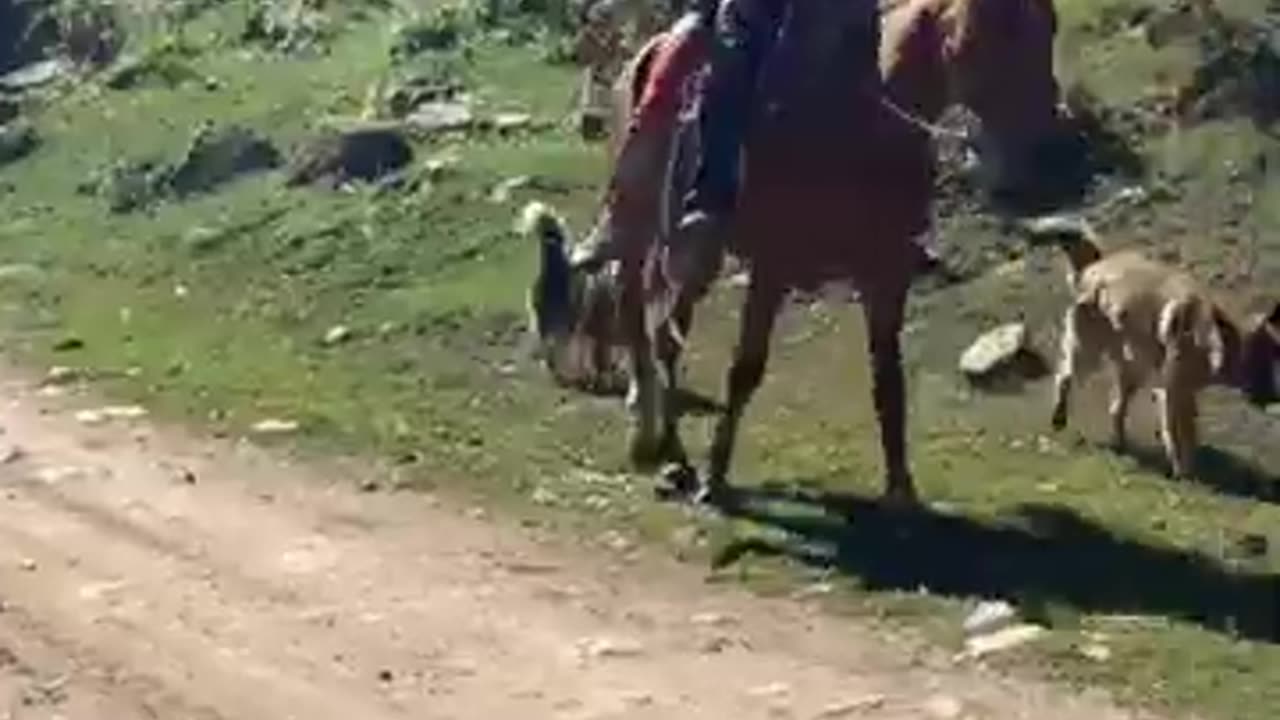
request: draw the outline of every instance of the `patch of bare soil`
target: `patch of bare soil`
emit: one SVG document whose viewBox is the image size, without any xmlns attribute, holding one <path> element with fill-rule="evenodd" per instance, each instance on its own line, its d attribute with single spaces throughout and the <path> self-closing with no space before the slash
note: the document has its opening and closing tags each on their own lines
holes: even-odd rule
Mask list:
<svg viewBox="0 0 1280 720">
<path fill-rule="evenodd" d="M 22 719 L 224 718 L 231 720 L 430 718 L 963 718 L 1098 720 L 1135 717 L 1096 698 L 1073 697 L 954 666 L 943 653 L 820 613 L 799 601 L 763 601 L 732 589 L 707 587 L 687 571 L 658 562 L 589 557 L 526 530 L 421 495 L 360 493 L 361 464 L 305 467 L 248 445 L 207 441 L 148 424 L 134 412 L 98 413 L 90 425 L 73 418 L 89 397 L 46 397 L 8 370 L 0 401 L 4 461 L 0 480 L 0 717 Z"/>
</svg>

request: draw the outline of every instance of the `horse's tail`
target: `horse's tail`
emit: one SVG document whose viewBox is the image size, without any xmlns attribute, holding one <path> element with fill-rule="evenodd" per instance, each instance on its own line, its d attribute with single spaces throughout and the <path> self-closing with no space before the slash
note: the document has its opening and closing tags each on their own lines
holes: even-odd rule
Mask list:
<svg viewBox="0 0 1280 720">
<path fill-rule="evenodd" d="M 1051 216 L 1036 220 L 1026 225 L 1027 230 L 1033 239 L 1043 242 L 1051 242 L 1057 245 L 1065 254 L 1070 264 L 1069 280 L 1074 284 L 1084 270 L 1102 258 L 1103 253 L 1094 230 L 1085 219 L 1060 216 Z"/>
</svg>

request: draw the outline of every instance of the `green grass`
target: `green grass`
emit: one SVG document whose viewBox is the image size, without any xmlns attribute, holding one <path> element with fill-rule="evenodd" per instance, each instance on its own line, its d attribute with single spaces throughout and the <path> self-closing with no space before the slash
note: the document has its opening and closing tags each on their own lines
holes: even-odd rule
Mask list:
<svg viewBox="0 0 1280 720">
<path fill-rule="evenodd" d="M 1054 629 L 1048 641 L 994 661 L 1010 671 L 1114 688 L 1132 702 L 1203 711 L 1224 720 L 1270 720 L 1280 701 L 1280 552 L 1249 558 L 1238 549 L 1250 533 L 1280 541 L 1277 427 L 1218 397 L 1211 405 L 1205 483 L 1171 484 L 1146 462 L 1105 451 L 1100 387 L 1082 397 L 1075 431 L 1049 438 L 1044 383 L 1004 396 L 974 395 L 952 372 L 958 354 L 978 330 L 1022 315 L 1045 350 L 1054 348 L 1064 293 L 1060 257 L 1024 247 L 980 217 L 944 218 L 944 241 L 985 268 L 1020 261 L 958 287 L 913 297 L 908 337 L 913 459 L 922 492 L 941 510 L 905 525 L 881 517 L 867 500 L 879 490 L 880 465 L 860 320 L 851 308 L 792 305 L 779 328 L 770 375 L 746 421 L 735 468 L 749 501 L 735 518 L 711 518 L 652 501 L 648 479 L 626 475 L 621 404 L 558 390 L 521 353 L 524 289 L 536 261 L 534 250 L 510 233 L 514 212 L 526 198 L 546 197 L 584 224 L 605 169 L 601 150 L 557 131 L 512 138 L 456 139 L 419 145 L 419 161 L 447 152 L 460 158 L 459 170 L 426 189 L 408 192 L 285 190 L 277 176 L 252 177 L 182 203 L 162 203 L 146 214 L 114 215 L 75 186 L 111 160 L 152 156 L 173 160 L 199 121 L 242 122 L 291 145 L 326 115 L 355 115 L 370 84 L 391 74 L 387 25 L 379 17 L 344 27 L 327 57 L 244 56 L 232 41 L 235 19 L 220 10 L 198 17 L 183 37 L 198 49 L 191 66 L 222 81 L 221 89 L 148 87 L 119 93 L 84 87 L 44 108 L 35 118 L 46 142 L 37 154 L 0 172 L 13 187 L 0 201 L 0 296 L 7 351 L 27 363 L 72 365 L 96 373 L 105 392 L 143 402 L 161 417 L 238 434 L 268 416 L 298 420 L 303 429 L 289 444 L 313 452 L 350 452 L 391 461 L 401 482 L 475 500 L 598 542 L 641 541 L 769 593 L 820 578 L 833 582 L 832 608 L 855 616 L 918 627 L 943 644 L 954 644 L 967 603 L 976 596 L 1005 596 Z M 1107 233 L 1169 250 L 1225 282 L 1246 269 L 1259 283 L 1280 280 L 1276 177 L 1266 172 L 1242 182 L 1226 161 L 1246 166 L 1277 151 L 1272 139 L 1230 119 L 1145 143 L 1152 174 L 1173 187 L 1172 199 L 1107 217 Z M 1127 102 L 1156 78 L 1185 72 L 1189 49 L 1153 52 L 1092 21 L 1115 0 L 1061 4 L 1067 74 L 1089 84 L 1108 103 Z M 468 59 L 419 56 L 413 65 L 459 69 L 484 108 L 526 110 L 551 121 L 566 111 L 576 77 L 529 46 L 477 42 Z M 735 331 L 738 291 L 722 290 L 701 311 L 688 361 L 690 386 L 716 396 Z M 540 180 L 502 204 L 489 199 L 494 185 L 521 174 Z M 1113 654 L 1105 663 L 1087 659 L 1076 649 L 1101 635 Z M 689 418 L 684 433 L 701 455 L 710 419 Z M 328 348 L 321 338 L 338 323 L 353 330 L 349 342 Z M 1142 408 L 1133 434 L 1153 449 L 1150 412 Z M 68 337 L 82 341 L 81 349 L 57 351 Z"/>
</svg>

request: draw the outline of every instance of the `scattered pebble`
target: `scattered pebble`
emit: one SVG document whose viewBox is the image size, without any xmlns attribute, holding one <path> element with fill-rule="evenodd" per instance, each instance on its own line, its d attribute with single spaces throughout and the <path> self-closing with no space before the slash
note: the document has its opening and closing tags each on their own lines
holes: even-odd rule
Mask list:
<svg viewBox="0 0 1280 720">
<path fill-rule="evenodd" d="M 351 329 L 344 325 L 337 325 L 330 328 L 325 334 L 323 338 L 324 344 L 330 346 L 338 345 L 346 342 L 351 339 L 352 335 Z"/>
<path fill-rule="evenodd" d="M 586 657 L 597 659 L 628 658 L 638 657 L 643 654 L 643 647 L 636 641 L 614 638 L 593 638 L 580 643 L 579 648 Z"/>
<path fill-rule="evenodd" d="M 374 493 L 382 489 L 380 484 L 375 478 L 365 478 L 359 483 L 358 488 L 361 493 Z"/>
<path fill-rule="evenodd" d="M 973 635 L 990 633 L 999 630 L 1013 622 L 1017 616 L 1016 610 L 1007 601 L 982 601 L 966 619 L 963 626 L 966 634 Z"/>
<path fill-rule="evenodd" d="M 276 419 L 265 419 L 254 424 L 252 428 L 255 433 L 267 435 L 272 434 L 283 434 L 292 433 L 298 431 L 299 425 L 296 421 Z"/>
<path fill-rule="evenodd" d="M 851 700 L 832 703 L 826 706 L 817 713 L 815 717 L 819 720 L 831 720 L 882 708 L 887 701 L 886 697 L 877 694 Z"/>
<path fill-rule="evenodd" d="M 66 366 L 53 366 L 47 371 L 44 381 L 45 385 L 59 385 L 75 381 L 80 377 L 80 372 L 74 368 Z"/>
<path fill-rule="evenodd" d="M 970 638 L 965 642 L 965 649 L 960 655 L 960 659 L 977 659 L 993 653 L 1009 650 L 1028 643 L 1040 637 L 1047 631 L 1043 626 L 1023 623 L 1010 626 L 994 632 Z"/>
<path fill-rule="evenodd" d="M 782 682 L 769 683 L 769 684 L 748 689 L 747 693 L 750 697 L 765 699 L 776 699 L 783 698 L 789 695 L 791 691 L 791 687 L 787 684 Z"/>
<path fill-rule="evenodd" d="M 1082 656 L 1096 662 L 1107 662 L 1112 656 L 1112 652 L 1110 648 L 1099 643 L 1090 643 L 1079 648 L 1079 651 Z"/>
<path fill-rule="evenodd" d="M 23 571 L 30 572 L 34 572 L 38 567 L 37 563 L 34 559 L 28 558 L 23 558 L 20 563 L 20 567 Z"/>
<path fill-rule="evenodd" d="M 379 682 L 385 684 L 389 684 L 394 681 L 394 676 L 391 670 L 387 669 L 383 669 L 379 671 L 378 676 Z"/>
<path fill-rule="evenodd" d="M 139 419 L 147 415 L 146 409 L 136 405 L 129 405 L 125 406 L 110 406 L 94 409 L 87 409 L 79 411 L 75 414 L 75 418 L 79 423 L 90 426 L 99 425 L 111 420 L 128 420 Z"/>
</svg>

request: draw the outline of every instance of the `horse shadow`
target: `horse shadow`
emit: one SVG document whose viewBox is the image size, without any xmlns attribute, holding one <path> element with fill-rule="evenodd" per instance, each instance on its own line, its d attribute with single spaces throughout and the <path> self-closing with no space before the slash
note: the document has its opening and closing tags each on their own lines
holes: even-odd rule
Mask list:
<svg viewBox="0 0 1280 720">
<path fill-rule="evenodd" d="M 1271 504 L 1280 505 L 1280 479 L 1259 465 L 1231 452 L 1208 446 L 1202 446 L 1196 450 L 1194 461 L 1194 476 L 1184 481 L 1170 479 L 1170 482 L 1188 482 L 1197 484 L 1221 495 Z M 1132 459 L 1145 469 L 1168 478 L 1168 462 L 1163 452 L 1157 448 L 1148 446 L 1130 446 L 1123 451 L 1125 456 Z"/>
<path fill-rule="evenodd" d="M 1029 619 L 1053 626 L 1057 608 L 1082 613 L 1154 616 L 1193 623 L 1217 633 L 1268 643 L 1280 643 L 1280 575 L 1232 568 L 1211 557 L 1197 553 L 1145 544 L 1137 539 L 1120 536 L 1068 509 L 1042 504 L 1023 504 L 1008 516 L 989 522 L 927 510 L 893 513 L 871 499 L 843 493 L 759 488 L 738 490 L 721 508 L 727 515 L 783 530 L 790 539 L 783 541 L 751 539 L 728 544 L 713 560 L 717 567 L 729 565 L 747 555 L 785 556 L 815 567 L 857 577 L 867 590 L 915 592 L 924 587 L 932 594 L 951 597 L 1002 597 L 1017 603 Z"/>
</svg>

